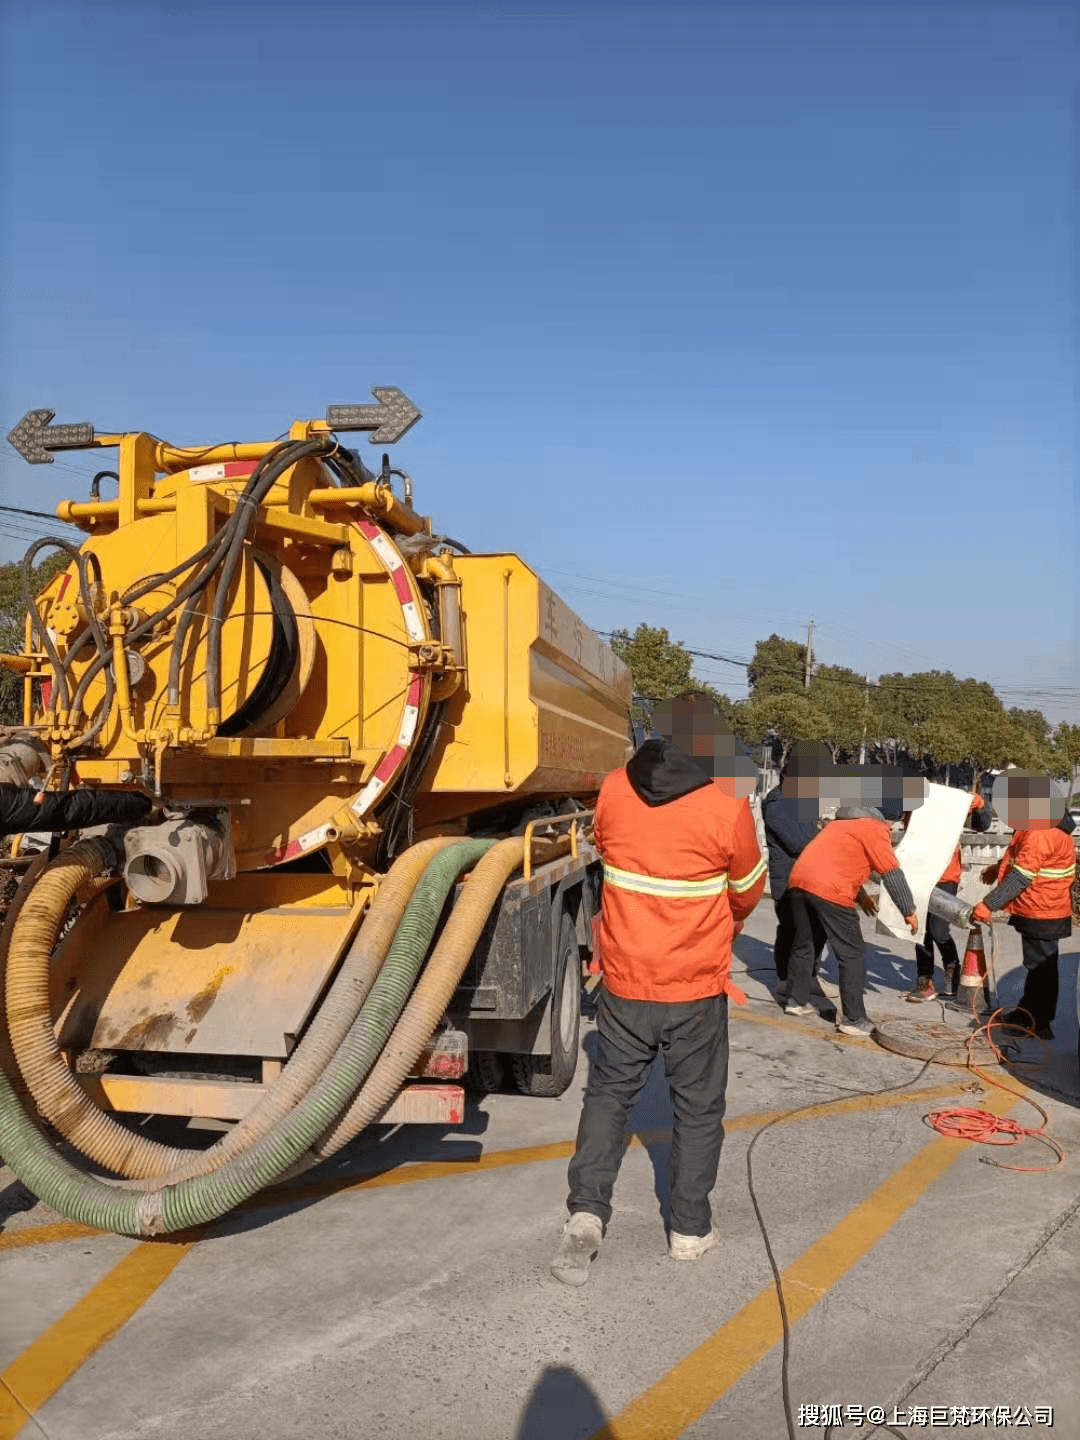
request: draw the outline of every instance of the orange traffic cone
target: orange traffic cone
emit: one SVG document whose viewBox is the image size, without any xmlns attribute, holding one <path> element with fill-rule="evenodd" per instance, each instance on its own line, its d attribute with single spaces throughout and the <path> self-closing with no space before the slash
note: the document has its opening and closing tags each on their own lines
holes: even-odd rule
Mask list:
<svg viewBox="0 0 1080 1440">
<path fill-rule="evenodd" d="M 981 928 L 980 924 L 973 924 L 970 928 L 965 950 L 959 985 L 966 988 L 985 988 L 987 981 L 987 971 L 985 951 Z"/>
</svg>

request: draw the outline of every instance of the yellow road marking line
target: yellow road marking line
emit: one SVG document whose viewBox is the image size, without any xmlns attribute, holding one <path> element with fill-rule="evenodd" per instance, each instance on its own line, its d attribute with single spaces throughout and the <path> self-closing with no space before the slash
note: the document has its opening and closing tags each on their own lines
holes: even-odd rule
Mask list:
<svg viewBox="0 0 1080 1440">
<path fill-rule="evenodd" d="M 498 1168 L 569 1158 L 574 1154 L 575 1140 L 566 1140 L 537 1146 L 489 1152 L 470 1160 L 421 1163 L 344 1182 L 328 1179 L 282 1189 L 278 1194 L 278 1204 L 294 1198 L 311 1198 L 319 1195 L 406 1184 L 453 1175 L 473 1174 Z M 725 1120 L 725 1132 L 729 1134 L 757 1128 L 772 1121 L 778 1124 L 800 1122 L 835 1114 L 849 1114 L 947 1098 L 962 1088 L 960 1081 L 908 1093 L 896 1092 L 879 1096 L 858 1095 L 796 1111 L 781 1109 L 736 1116 Z M 671 1139 L 670 1128 L 638 1131 L 630 1137 L 630 1149 Z M 272 1191 L 254 1199 L 264 1204 Z"/>
<path fill-rule="evenodd" d="M 195 1241 L 137 1245 L 73 1307 L 29 1346 L 0 1376 L 0 1440 L 13 1440 L 32 1414 L 45 1404 L 78 1369 L 141 1308 L 192 1248 Z"/>
<path fill-rule="evenodd" d="M 701 1417 L 782 1339 L 782 1323 L 774 1285 L 770 1283 L 691 1353 L 596 1432 L 589 1440 L 674 1440 Z M 790 1323 L 793 1327 L 821 1298 L 881 1240 L 903 1215 L 968 1148 L 950 1139 L 938 1136 L 891 1175 L 861 1203 L 782 1272 L 781 1279 Z M 994 1090 L 980 1107 L 1002 1115 L 1024 1095 Z"/>
<path fill-rule="evenodd" d="M 336 1177 L 291 1184 L 263 1192 L 238 1207 L 247 1212 L 273 1208 L 292 1202 L 365 1189 L 411 1184 L 508 1167 L 571 1158 L 575 1147 L 573 1139 L 536 1146 L 490 1151 L 469 1159 L 411 1163 L 392 1170 L 352 1178 Z M 798 1111 L 780 1109 L 729 1117 L 725 1122 L 726 1134 L 757 1128 L 769 1122 L 796 1123 L 833 1115 L 853 1114 L 904 1105 L 935 1102 L 957 1094 L 964 1082 L 958 1079 L 950 1083 L 912 1091 L 842 1098 Z M 63 1242 L 106 1233 L 83 1225 L 64 1222 L 0 1234 L 0 1252 L 37 1245 Z M 670 1128 L 636 1132 L 629 1141 L 631 1147 L 663 1143 L 671 1138 Z"/>
<path fill-rule="evenodd" d="M 897 1057 L 872 1040 L 843 1035 L 835 1029 L 835 1022 L 829 1020 L 827 1030 L 812 1027 L 812 1023 L 802 1025 L 798 1017 L 763 1014 L 744 1007 L 731 1006 L 728 1015 L 733 1019 L 785 1030 L 791 1035 L 828 1041 L 832 1043 L 875 1051 L 880 1055 Z M 808 1022 L 812 1017 L 805 1017 Z"/>
<path fill-rule="evenodd" d="M 0 1440 L 13 1440 L 32 1413 L 44 1405 L 107 1340 L 137 1312 L 192 1248 L 195 1241 L 142 1243 L 134 1247 L 94 1288 L 13 1362 L 0 1378 Z M 573 1153 L 573 1140 L 491 1153 L 470 1162 L 433 1162 L 368 1176 L 335 1188 L 346 1191 L 402 1184 L 567 1157 Z M 838 1114 L 850 1114 L 912 1104 L 926 1104 L 955 1095 L 961 1085 L 955 1083 L 908 1092 L 847 1097 L 797 1111 L 775 1110 L 732 1117 L 726 1126 L 728 1132 L 755 1129 L 768 1122 L 793 1123 Z M 53 1241 L 97 1233 L 81 1225 L 43 1227 Z M 670 1130 L 641 1131 L 630 1138 L 633 1147 L 670 1139 Z M 316 1190 L 315 1184 L 283 1190 L 279 1204 Z M 31 1245 L 25 1234 L 0 1238 L 0 1247 L 7 1241 Z M 317 1189 L 334 1188 L 329 1180 Z"/>
<path fill-rule="evenodd" d="M 10 1250 L 96 1236 L 107 1233 L 95 1227 L 86 1226 L 73 1222 L 56 1222 L 0 1234 L 0 1251 Z"/>
</svg>

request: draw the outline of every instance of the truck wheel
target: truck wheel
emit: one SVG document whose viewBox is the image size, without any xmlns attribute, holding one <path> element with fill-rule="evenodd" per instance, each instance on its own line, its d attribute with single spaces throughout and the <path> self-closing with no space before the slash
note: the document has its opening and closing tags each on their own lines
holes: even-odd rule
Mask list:
<svg viewBox="0 0 1080 1440">
<path fill-rule="evenodd" d="M 514 1055 L 511 1062 L 515 1086 L 521 1094 L 541 1097 L 558 1097 L 572 1084 L 577 1065 L 581 1008 L 580 957 L 575 925 L 564 909 L 561 913 L 555 979 L 551 1006 L 550 1029 L 550 1056 Z"/>
<path fill-rule="evenodd" d="M 464 1079 L 465 1088 L 471 1092 L 479 1094 L 497 1093 L 502 1089 L 505 1077 L 504 1069 L 500 1055 L 492 1051 L 470 1051 L 468 1066 Z"/>
</svg>

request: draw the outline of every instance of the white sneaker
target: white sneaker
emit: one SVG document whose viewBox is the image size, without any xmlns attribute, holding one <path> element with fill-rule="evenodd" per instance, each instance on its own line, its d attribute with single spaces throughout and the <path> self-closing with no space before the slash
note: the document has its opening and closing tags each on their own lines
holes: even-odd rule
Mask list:
<svg viewBox="0 0 1080 1440">
<path fill-rule="evenodd" d="M 672 1259 L 679 1261 L 697 1260 L 717 1245 L 720 1237 L 714 1226 L 706 1236 L 688 1236 L 672 1231 L 669 1236 L 669 1253 Z"/>
<path fill-rule="evenodd" d="M 875 1035 L 875 1028 L 872 1022 L 868 1019 L 857 1020 L 853 1021 L 844 1018 L 837 1021 L 836 1028 L 838 1032 L 852 1037 L 871 1038 Z"/>
<path fill-rule="evenodd" d="M 600 1218 L 590 1212 L 579 1211 L 572 1214 L 564 1226 L 558 1250 L 550 1265 L 551 1273 L 563 1283 L 576 1286 L 584 1285 L 588 1278 L 590 1264 L 599 1249 L 603 1233 L 603 1226 Z"/>
<path fill-rule="evenodd" d="M 813 1005 L 805 1004 L 800 1005 L 789 1000 L 784 1007 L 784 1014 L 795 1016 L 805 1016 L 818 1013 Z"/>
</svg>

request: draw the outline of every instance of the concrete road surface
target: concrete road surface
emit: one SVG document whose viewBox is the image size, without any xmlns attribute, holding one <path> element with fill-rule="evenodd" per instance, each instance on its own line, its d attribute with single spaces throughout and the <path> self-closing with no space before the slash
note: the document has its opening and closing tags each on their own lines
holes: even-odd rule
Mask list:
<svg viewBox="0 0 1080 1440">
<path fill-rule="evenodd" d="M 326 1170 L 186 1241 L 141 1243 L 84 1230 L 43 1209 L 0 1169 L 0 1435 L 56 1440 L 510 1440 L 785 1440 L 781 1323 L 770 1263 L 748 1190 L 747 1152 L 754 1135 L 753 1183 L 790 1312 L 788 1387 L 796 1436 L 1046 1433 L 1080 1438 L 1077 1295 L 1080 1291 L 1080 1101 L 1075 1010 L 1077 939 L 1063 945 L 1062 998 L 1051 1046 L 1025 1041 L 1023 1077 L 995 1074 L 1042 1105 L 1065 1164 L 1040 1174 L 988 1165 L 1052 1165 L 1052 1151 L 1032 1138 L 1004 1151 L 937 1137 L 924 1120 L 930 1109 L 951 1104 L 989 1106 L 1036 1127 L 1039 1113 L 959 1069 L 930 1066 L 836 1034 L 826 1018 L 783 1018 L 771 974 L 772 904 L 764 901 L 735 946 L 749 1005 L 732 1011 L 729 1126 L 714 1203 L 723 1242 L 701 1262 L 675 1265 L 664 1250 L 670 1105 L 657 1073 L 636 1112 L 608 1234 L 585 1288 L 565 1289 L 547 1271 L 564 1215 L 566 1173 L 594 1036 L 586 1022 L 576 1083 L 554 1102 L 498 1093 L 472 1105 L 460 1130 L 372 1130 Z M 941 1019 L 964 1029 L 962 1014 L 903 1002 L 915 974 L 912 945 L 876 936 L 866 920 L 870 1016 Z M 1005 933 L 1000 959 L 1002 999 L 1017 999 L 1022 982 L 1016 936 Z"/>
</svg>

